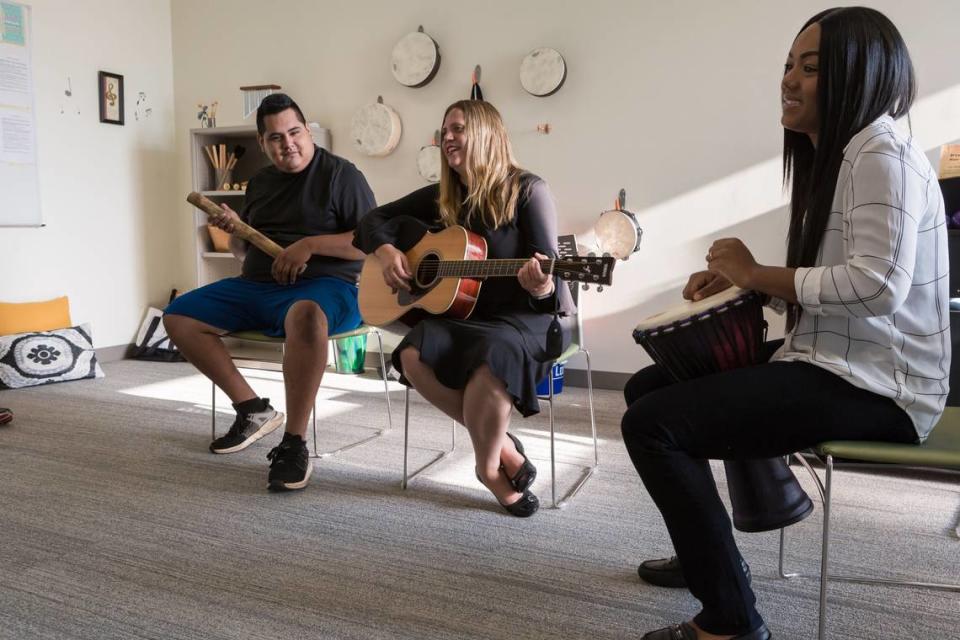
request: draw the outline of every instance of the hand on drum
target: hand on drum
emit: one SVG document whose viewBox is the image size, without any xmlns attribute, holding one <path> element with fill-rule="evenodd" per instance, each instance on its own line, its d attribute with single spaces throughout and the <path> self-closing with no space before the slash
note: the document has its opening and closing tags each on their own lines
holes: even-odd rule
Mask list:
<svg viewBox="0 0 960 640">
<path fill-rule="evenodd" d="M 707 266 L 709 272 L 722 277 L 736 286 L 746 289 L 752 288 L 751 280 L 758 265 L 749 249 L 738 238 L 725 238 L 716 241 L 712 244 L 706 256 Z"/>
<path fill-rule="evenodd" d="M 271 273 L 276 282 L 283 284 L 293 284 L 296 280 L 297 276 L 305 270 L 312 253 L 304 238 L 286 247 L 274 260 L 271 267 Z"/>
<path fill-rule="evenodd" d="M 546 256 L 536 252 L 534 256 L 527 261 L 518 273 L 518 277 L 520 284 L 528 293 L 535 298 L 542 298 L 548 296 L 553 290 L 553 280 L 550 275 L 543 273 L 539 261 L 550 259 Z"/>
<path fill-rule="evenodd" d="M 377 248 L 374 253 L 382 266 L 384 281 L 395 292 L 399 289 L 410 291 L 409 282 L 413 277 L 405 254 L 389 244 L 384 244 Z"/>
<path fill-rule="evenodd" d="M 732 286 L 731 282 L 722 276 L 716 274 L 709 271 L 700 271 L 691 275 L 682 293 L 684 299 L 693 301 L 697 301 L 720 292 Z"/>
<path fill-rule="evenodd" d="M 240 220 L 239 215 L 234 211 L 225 203 L 221 203 L 222 212 L 216 215 L 208 214 L 208 223 L 232 234 L 235 230 L 234 222 Z"/>
</svg>

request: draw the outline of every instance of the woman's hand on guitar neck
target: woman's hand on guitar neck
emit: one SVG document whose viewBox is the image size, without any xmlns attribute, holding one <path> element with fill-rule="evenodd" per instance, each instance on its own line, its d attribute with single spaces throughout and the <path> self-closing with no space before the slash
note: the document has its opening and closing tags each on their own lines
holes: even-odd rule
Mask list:
<svg viewBox="0 0 960 640">
<path fill-rule="evenodd" d="M 378 259 L 382 268 L 385 284 L 395 291 L 399 289 L 410 291 L 410 281 L 412 277 L 406 255 L 391 244 L 383 244 L 373 252 Z"/>
<path fill-rule="evenodd" d="M 518 273 L 518 278 L 521 286 L 534 298 L 544 298 L 548 296 L 553 292 L 554 286 L 553 278 L 549 275 L 544 273 L 540 266 L 540 260 L 549 260 L 548 256 L 535 252 L 534 256 L 527 261 Z"/>
</svg>

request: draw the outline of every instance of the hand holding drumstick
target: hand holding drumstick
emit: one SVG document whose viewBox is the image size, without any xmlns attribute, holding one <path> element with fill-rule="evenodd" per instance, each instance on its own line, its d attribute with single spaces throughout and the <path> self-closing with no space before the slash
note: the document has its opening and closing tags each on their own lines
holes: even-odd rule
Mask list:
<svg viewBox="0 0 960 640">
<path fill-rule="evenodd" d="M 287 283 L 292 283 L 298 275 L 306 269 L 306 260 L 292 268 L 288 256 L 290 248 L 286 250 L 275 242 L 265 236 L 242 221 L 236 213 L 226 205 L 220 206 L 197 192 L 191 192 L 187 197 L 187 201 L 206 213 L 211 224 L 227 231 L 232 235 L 246 240 L 257 247 L 271 257 L 276 258 L 284 253 L 282 281 L 278 277 L 278 282 Z"/>
<path fill-rule="evenodd" d="M 233 234 L 236 229 L 235 222 L 240 221 L 239 215 L 225 203 L 221 203 L 221 208 L 220 212 L 214 213 L 208 212 L 208 223 L 221 229 L 229 233 Z"/>
</svg>

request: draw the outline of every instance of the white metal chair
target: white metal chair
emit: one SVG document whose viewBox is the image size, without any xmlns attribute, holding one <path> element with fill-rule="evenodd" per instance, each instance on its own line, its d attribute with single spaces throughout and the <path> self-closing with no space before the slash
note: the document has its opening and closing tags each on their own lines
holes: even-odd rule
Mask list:
<svg viewBox="0 0 960 640">
<path fill-rule="evenodd" d="M 823 504 L 822 542 L 820 575 L 818 639 L 825 640 L 827 621 L 827 587 L 829 581 L 916 587 L 960 592 L 960 584 L 949 584 L 849 576 L 830 574 L 828 568 L 832 500 L 833 468 L 844 462 L 835 463 L 835 458 L 842 461 L 856 461 L 849 465 L 858 469 L 880 468 L 891 469 L 938 469 L 953 472 L 960 471 L 960 408 L 947 408 L 927 441 L 920 445 L 873 442 L 839 441 L 822 443 L 815 448 L 815 455 L 822 460 L 825 468 L 823 481 L 801 453 L 792 455 L 809 473 L 815 482 Z M 784 530 L 780 529 L 779 572 L 782 578 L 809 577 L 798 573 L 786 573 L 784 569 L 785 541 Z M 955 534 L 960 538 L 960 524 Z"/>
<path fill-rule="evenodd" d="M 552 369 L 548 372 L 548 393 L 540 398 L 548 401 L 548 412 L 550 428 L 551 495 L 553 508 L 562 508 L 571 499 L 576 496 L 585 484 L 599 468 L 598 441 L 593 400 L 592 372 L 590 354 L 583 342 L 582 310 L 580 304 L 578 283 L 569 283 L 574 302 L 577 306 L 577 312 L 573 320 L 571 343 L 566 349 L 553 363 L 563 364 L 576 355 L 583 354 L 587 367 L 588 400 L 593 446 L 593 464 L 583 467 L 580 478 L 558 503 L 557 501 L 556 478 L 556 468 L 554 403 L 555 399 Z"/>
<path fill-rule="evenodd" d="M 332 335 L 328 338 L 333 348 L 334 357 L 336 363 L 337 353 L 335 343 L 340 340 L 361 336 L 376 335 L 379 347 L 380 369 L 382 373 L 387 411 L 387 417 L 388 425 L 386 429 L 380 429 L 371 435 L 337 449 L 323 452 L 319 451 L 317 445 L 316 410 L 315 405 L 311 413 L 312 423 L 313 447 L 311 456 L 317 458 L 324 458 L 333 456 L 371 441 L 389 432 L 392 428 L 392 415 L 389 391 L 389 387 L 383 352 L 382 332 L 378 328 L 366 325 L 360 325 L 357 329 Z M 282 354 L 285 347 L 283 338 L 268 336 L 258 331 L 242 331 L 229 334 L 225 337 L 264 344 L 280 344 Z M 212 383 L 211 436 L 212 440 L 216 438 L 216 386 Z"/>
</svg>

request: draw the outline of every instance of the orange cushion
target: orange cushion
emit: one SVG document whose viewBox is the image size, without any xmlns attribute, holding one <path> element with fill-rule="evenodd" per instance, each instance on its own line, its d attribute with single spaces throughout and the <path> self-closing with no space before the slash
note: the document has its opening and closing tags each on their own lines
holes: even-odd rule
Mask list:
<svg viewBox="0 0 960 640">
<path fill-rule="evenodd" d="M 0 336 L 22 333 L 68 328 L 73 325 L 70 318 L 68 297 L 64 296 L 49 301 L 21 303 L 6 303 L 0 302 Z"/>
</svg>

